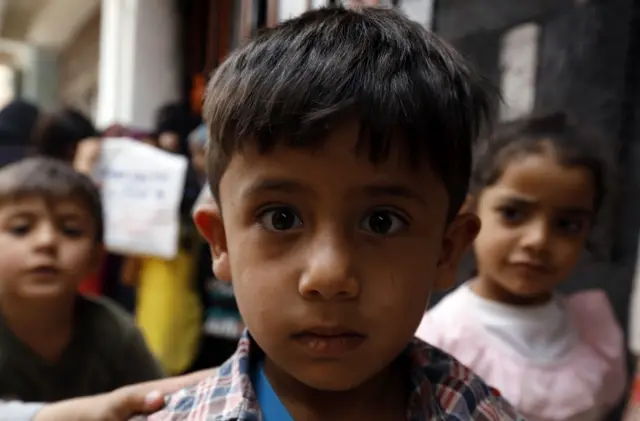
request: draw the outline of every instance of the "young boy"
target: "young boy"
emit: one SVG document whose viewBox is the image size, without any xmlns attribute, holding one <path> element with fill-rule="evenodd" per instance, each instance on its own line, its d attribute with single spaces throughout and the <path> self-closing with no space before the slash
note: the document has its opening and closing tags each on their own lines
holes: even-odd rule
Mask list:
<svg viewBox="0 0 640 421">
<path fill-rule="evenodd" d="M 512 408 L 474 374 L 445 353 L 413 338 L 433 289 L 450 287 L 460 256 L 476 235 L 480 224 L 474 215 L 457 215 L 467 192 L 471 160 L 471 145 L 492 106 L 490 91 L 460 56 L 431 33 L 393 10 L 368 8 L 354 10 L 335 8 L 312 11 L 264 32 L 220 66 L 209 84 L 204 110 L 211 141 L 208 156 L 209 181 L 217 204 L 203 205 L 195 212 L 195 222 L 210 244 L 216 277 L 231 282 L 248 332 L 241 338 L 236 354 L 211 377 L 172 396 L 166 408 L 149 417 L 150 421 L 181 420 L 323 420 L 408 420 L 417 421 L 458 420 L 507 421 L 518 419 Z"/>
<path fill-rule="evenodd" d="M 102 251 L 103 228 L 100 195 L 90 179 L 76 172 L 65 163 L 43 158 L 30 158 L 0 169 L 0 399 L 17 399 L 34 402 L 52 402 L 64 399 L 106 392 L 125 385 L 160 378 L 163 374 L 131 318 L 114 305 L 104 301 L 80 297 L 77 292 L 78 283 L 98 265 Z"/>
</svg>

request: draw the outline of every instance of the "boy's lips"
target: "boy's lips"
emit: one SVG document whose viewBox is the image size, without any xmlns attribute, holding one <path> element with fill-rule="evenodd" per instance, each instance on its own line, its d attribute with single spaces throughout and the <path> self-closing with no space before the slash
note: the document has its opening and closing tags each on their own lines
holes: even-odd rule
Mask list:
<svg viewBox="0 0 640 421">
<path fill-rule="evenodd" d="M 355 336 L 364 336 L 364 335 L 354 330 L 344 326 L 338 325 L 333 326 L 318 326 L 302 330 L 297 334 L 293 336 L 310 334 L 312 335 L 332 337 L 333 336 L 346 336 L 350 335 Z"/>
<path fill-rule="evenodd" d="M 28 271 L 34 274 L 41 275 L 55 275 L 59 273 L 60 271 L 56 266 L 50 265 L 40 265 L 32 268 Z"/>
<path fill-rule="evenodd" d="M 315 357 L 336 358 L 344 355 L 358 348 L 366 339 L 366 335 L 348 328 L 341 326 L 323 326 L 321 327 L 316 327 L 305 330 L 292 336 L 295 342 L 301 345 L 305 351 Z"/>
</svg>

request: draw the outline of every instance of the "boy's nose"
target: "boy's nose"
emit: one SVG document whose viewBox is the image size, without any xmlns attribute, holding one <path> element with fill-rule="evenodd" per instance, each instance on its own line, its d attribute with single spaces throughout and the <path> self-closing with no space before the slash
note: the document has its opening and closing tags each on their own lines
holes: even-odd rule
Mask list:
<svg viewBox="0 0 640 421">
<path fill-rule="evenodd" d="M 306 299 L 347 300 L 357 297 L 360 292 L 360 283 L 354 272 L 352 257 L 347 244 L 344 240 L 329 237 L 318 242 L 317 246 L 312 248 L 309 254 L 310 256 L 306 270 L 303 274 L 299 283 L 299 294 Z"/>
<path fill-rule="evenodd" d="M 56 247 L 57 241 L 57 231 L 54 227 L 49 224 L 43 224 L 39 226 L 34 234 L 35 240 L 35 244 L 38 249 L 51 249 Z"/>
</svg>

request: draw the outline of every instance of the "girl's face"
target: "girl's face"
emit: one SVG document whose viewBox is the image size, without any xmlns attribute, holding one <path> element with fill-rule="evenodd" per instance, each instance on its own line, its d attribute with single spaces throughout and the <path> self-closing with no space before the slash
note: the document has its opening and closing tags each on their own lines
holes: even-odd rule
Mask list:
<svg viewBox="0 0 640 421">
<path fill-rule="evenodd" d="M 533 304 L 546 301 L 557 284 L 566 279 L 574 267 L 586 242 L 595 211 L 594 207 L 595 189 L 593 178 L 588 168 L 564 166 L 558 163 L 552 150 L 541 153 L 515 157 L 505 167 L 500 178 L 494 184 L 483 189 L 477 201 L 477 212 L 482 224 L 481 230 L 474 244 L 474 249 L 478 264 L 478 278 L 473 287 L 480 296 L 512 304 Z"/>
</svg>

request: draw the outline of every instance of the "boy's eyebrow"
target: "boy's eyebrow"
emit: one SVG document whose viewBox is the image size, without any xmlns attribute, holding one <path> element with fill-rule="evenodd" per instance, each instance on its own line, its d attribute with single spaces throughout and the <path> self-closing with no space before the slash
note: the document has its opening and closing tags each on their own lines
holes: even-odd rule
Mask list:
<svg viewBox="0 0 640 421">
<path fill-rule="evenodd" d="M 285 192 L 302 191 L 307 189 L 301 184 L 292 180 L 280 179 L 262 179 L 252 183 L 243 189 L 242 195 L 247 196 L 256 195 L 265 192 L 273 191 Z"/>
<path fill-rule="evenodd" d="M 69 211 L 65 212 L 63 211 L 61 212 L 57 212 L 56 215 L 57 218 L 67 220 L 79 220 L 90 219 L 89 217 L 79 212 Z"/>
<path fill-rule="evenodd" d="M 394 197 L 412 200 L 420 203 L 426 206 L 427 203 L 422 196 L 413 190 L 405 186 L 397 184 L 372 184 L 361 187 L 354 188 L 353 194 L 363 195 L 373 197 L 378 197 L 383 196 L 390 197 Z M 282 179 L 266 179 L 259 180 L 251 184 L 244 189 L 243 195 L 250 196 L 270 191 L 287 192 L 307 192 L 310 190 L 302 184 L 292 180 Z"/>
<path fill-rule="evenodd" d="M 25 210 L 18 210 L 14 211 L 10 211 L 5 214 L 7 220 L 22 219 L 28 218 L 32 218 L 37 215 L 36 214 L 36 213 L 31 211 Z"/>
<path fill-rule="evenodd" d="M 420 203 L 423 205 L 427 206 L 428 204 L 422 196 L 413 190 L 405 186 L 397 184 L 374 184 L 365 186 L 362 190 L 365 195 L 373 197 L 381 197 L 379 196 L 394 197 L 412 200 Z"/>
</svg>

